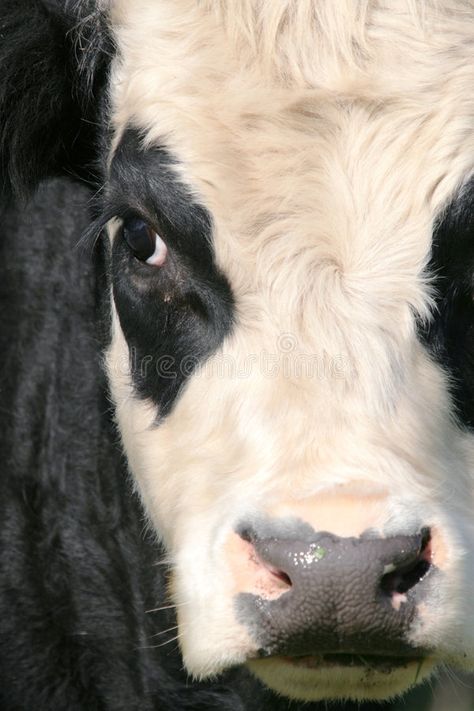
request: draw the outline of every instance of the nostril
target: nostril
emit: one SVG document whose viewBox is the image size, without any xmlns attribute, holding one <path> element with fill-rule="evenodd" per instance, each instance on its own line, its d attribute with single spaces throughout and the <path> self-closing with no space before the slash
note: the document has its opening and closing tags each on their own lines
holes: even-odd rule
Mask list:
<svg viewBox="0 0 474 711">
<path fill-rule="evenodd" d="M 431 566 L 431 535 L 429 529 L 424 529 L 421 533 L 420 546 L 416 553 L 398 564 L 394 563 L 389 571 L 384 574 L 381 581 L 381 588 L 384 594 L 390 596 L 403 595 L 418 584 L 427 574 Z"/>
<path fill-rule="evenodd" d="M 276 566 L 269 561 L 265 559 L 265 556 L 260 555 L 254 547 L 254 553 L 255 559 L 261 567 L 267 571 L 275 581 L 278 581 L 278 586 L 284 588 L 290 588 L 293 584 L 291 579 L 289 575 L 282 569 Z"/>
<path fill-rule="evenodd" d="M 289 587 L 292 587 L 292 582 L 288 574 L 287 574 L 283 571 L 275 569 L 272 568 L 264 564 L 265 566 L 273 576 L 283 583 Z"/>
<path fill-rule="evenodd" d="M 242 527 L 237 533 L 234 542 L 236 558 L 240 561 L 235 566 L 240 568 L 240 583 L 245 579 L 241 569 L 246 560 L 245 570 L 248 575 L 248 584 L 258 595 L 267 599 L 274 599 L 286 592 L 292 587 L 292 581 L 282 565 L 281 558 L 285 559 L 288 555 L 278 556 L 270 555 L 268 549 L 273 543 L 279 551 L 278 539 L 259 539 L 251 529 Z"/>
<path fill-rule="evenodd" d="M 381 586 L 384 593 L 389 594 L 397 593 L 402 594 L 406 593 L 423 579 L 427 573 L 430 567 L 429 561 L 424 560 L 420 560 L 410 566 L 385 575 L 382 580 Z"/>
</svg>

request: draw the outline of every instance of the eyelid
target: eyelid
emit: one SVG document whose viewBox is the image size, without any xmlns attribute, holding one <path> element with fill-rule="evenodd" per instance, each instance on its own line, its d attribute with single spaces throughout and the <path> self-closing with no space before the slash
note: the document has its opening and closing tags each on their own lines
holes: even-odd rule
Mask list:
<svg viewBox="0 0 474 711">
<path fill-rule="evenodd" d="M 125 215 L 122 219 L 122 227 L 125 221 L 125 220 L 133 218 L 142 220 L 144 222 L 157 234 L 161 237 L 168 242 L 169 240 L 169 230 L 165 229 L 162 223 L 158 222 L 157 218 L 148 216 L 148 215 L 137 212 L 132 212 Z"/>
<path fill-rule="evenodd" d="M 165 230 L 164 230 L 162 225 L 157 222 L 156 216 L 151 216 L 147 214 L 141 212 L 137 210 L 128 209 L 122 213 L 117 216 L 120 221 L 120 225 L 122 229 L 127 220 L 131 220 L 133 219 L 140 220 L 147 224 L 150 228 L 160 236 L 165 234 Z"/>
</svg>

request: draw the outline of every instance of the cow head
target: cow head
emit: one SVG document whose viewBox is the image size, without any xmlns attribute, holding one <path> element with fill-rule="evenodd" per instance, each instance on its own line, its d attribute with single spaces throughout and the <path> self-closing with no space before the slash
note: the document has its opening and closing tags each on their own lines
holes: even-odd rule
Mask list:
<svg viewBox="0 0 474 711">
<path fill-rule="evenodd" d="M 186 668 L 200 679 L 245 662 L 271 689 L 298 699 L 387 698 L 423 679 L 441 664 L 474 665 L 473 532 L 473 426 L 472 181 L 474 100 L 472 90 L 473 14 L 462 0 L 414 5 L 402 0 L 361 4 L 305 1 L 277 3 L 170 0 L 113 0 L 106 12 L 115 48 L 101 111 L 110 120 L 103 155 L 105 175 L 98 226 L 106 225 L 111 321 L 106 366 L 125 452 L 150 521 L 166 548 L 171 570 L 170 595 L 177 608 L 180 644 Z"/>
</svg>

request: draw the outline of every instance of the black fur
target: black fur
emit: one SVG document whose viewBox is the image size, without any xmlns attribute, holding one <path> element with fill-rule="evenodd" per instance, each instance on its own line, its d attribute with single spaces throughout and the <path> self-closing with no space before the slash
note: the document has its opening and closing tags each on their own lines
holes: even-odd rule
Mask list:
<svg viewBox="0 0 474 711">
<path fill-rule="evenodd" d="M 434 229 L 432 249 L 429 271 L 434 280 L 436 288 L 436 309 L 428 326 L 420 329 L 422 339 L 426 343 L 434 357 L 450 376 L 451 392 L 460 422 L 468 428 L 474 428 L 474 177 L 459 192 L 439 217 Z"/>
<path fill-rule="evenodd" d="M 107 76 L 107 69 L 113 46 L 105 18 L 92 0 L 0 0 L 0 202 L 15 196 L 25 197 L 41 178 L 62 173 L 77 175 L 87 180 L 95 179 L 95 168 L 97 123 L 105 112 L 103 90 Z"/>
</svg>

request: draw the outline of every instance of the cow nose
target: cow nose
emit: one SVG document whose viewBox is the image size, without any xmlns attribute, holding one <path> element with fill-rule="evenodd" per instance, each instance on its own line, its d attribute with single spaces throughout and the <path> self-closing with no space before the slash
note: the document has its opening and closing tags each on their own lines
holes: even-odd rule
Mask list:
<svg viewBox="0 0 474 711">
<path fill-rule="evenodd" d="M 407 634 L 415 616 L 417 607 L 423 595 L 423 582 L 431 566 L 430 533 L 427 528 L 414 535 L 387 537 L 368 535 L 357 538 L 341 538 L 329 533 L 316 534 L 309 540 L 271 537 L 260 539 L 247 532 L 241 535 L 253 545 L 256 556 L 269 573 L 285 583 L 286 590 L 276 599 L 268 599 L 247 593 L 240 594 L 238 603 L 242 617 L 252 621 L 252 629 L 257 636 L 263 654 L 291 654 L 332 653 L 404 655 L 414 651 L 407 641 Z"/>
</svg>

